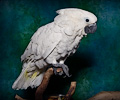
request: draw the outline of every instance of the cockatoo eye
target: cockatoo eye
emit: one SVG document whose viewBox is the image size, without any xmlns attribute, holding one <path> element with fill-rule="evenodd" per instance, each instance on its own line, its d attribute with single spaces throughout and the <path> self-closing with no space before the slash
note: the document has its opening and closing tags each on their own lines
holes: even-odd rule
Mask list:
<svg viewBox="0 0 120 100">
<path fill-rule="evenodd" d="M 89 22 L 89 19 L 86 19 L 86 22 Z"/>
</svg>

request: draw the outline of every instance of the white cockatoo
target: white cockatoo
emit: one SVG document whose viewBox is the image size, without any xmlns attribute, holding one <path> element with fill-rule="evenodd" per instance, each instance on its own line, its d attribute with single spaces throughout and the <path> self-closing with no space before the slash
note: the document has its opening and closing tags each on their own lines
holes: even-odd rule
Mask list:
<svg viewBox="0 0 120 100">
<path fill-rule="evenodd" d="M 43 76 L 46 70 L 49 66 L 52 66 L 54 70 L 54 73 L 60 75 L 64 74 L 69 77 L 69 70 L 67 66 L 64 63 L 67 57 L 71 56 L 70 55 L 75 53 L 83 36 L 85 36 L 89 33 L 93 33 L 96 31 L 97 27 L 96 23 L 97 21 L 97 17 L 93 14 L 87 11 L 81 9 L 73 8 L 65 8 L 67 9 L 62 9 L 57 11 L 58 15 L 55 17 L 54 21 L 46 25 L 39 28 L 34 34 L 31 39 L 31 40 L 24 53 L 21 57 L 21 62 L 22 60 L 23 64 L 22 70 L 19 76 L 14 83 L 12 87 L 14 89 L 26 89 L 29 87 L 34 88 L 40 85 L 43 79 Z M 59 67 L 60 67 L 64 70 L 63 71 L 62 73 L 59 73 L 55 70 Z"/>
</svg>

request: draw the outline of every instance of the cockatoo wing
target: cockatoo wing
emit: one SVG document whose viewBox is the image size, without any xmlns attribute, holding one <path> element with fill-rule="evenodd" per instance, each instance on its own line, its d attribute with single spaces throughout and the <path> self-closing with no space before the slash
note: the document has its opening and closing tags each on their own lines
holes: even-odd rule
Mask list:
<svg viewBox="0 0 120 100">
<path fill-rule="evenodd" d="M 38 30 L 33 36 L 31 39 L 31 40 L 23 55 L 22 54 L 21 59 L 22 61 L 29 58 L 31 56 L 29 55 L 34 55 L 33 61 L 34 60 L 41 59 L 45 59 L 54 49 L 58 43 L 59 43 L 62 38 L 62 33 L 61 35 L 60 27 L 55 25 L 54 23 L 49 23 L 51 24 L 48 24 L 38 29 Z"/>
</svg>

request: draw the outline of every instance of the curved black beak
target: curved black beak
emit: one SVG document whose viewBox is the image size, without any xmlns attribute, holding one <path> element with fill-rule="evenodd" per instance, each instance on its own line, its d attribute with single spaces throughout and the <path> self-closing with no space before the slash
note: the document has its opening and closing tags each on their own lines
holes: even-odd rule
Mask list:
<svg viewBox="0 0 120 100">
<path fill-rule="evenodd" d="M 92 23 L 94 24 L 91 24 L 85 27 L 84 29 L 85 33 L 94 33 L 96 31 L 97 27 L 96 23 Z"/>
</svg>

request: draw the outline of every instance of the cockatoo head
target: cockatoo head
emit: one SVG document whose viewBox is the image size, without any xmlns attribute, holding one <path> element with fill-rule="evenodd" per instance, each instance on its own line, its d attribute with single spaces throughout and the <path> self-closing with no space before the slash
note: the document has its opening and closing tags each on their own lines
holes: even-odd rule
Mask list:
<svg viewBox="0 0 120 100">
<path fill-rule="evenodd" d="M 55 19 L 55 21 L 56 21 L 60 22 L 58 20 L 62 21 L 63 22 L 72 22 L 71 26 L 72 25 L 75 25 L 73 26 L 77 29 L 75 30 L 79 30 L 83 29 L 85 34 L 88 33 L 94 33 L 96 31 L 97 27 L 96 23 L 97 21 L 97 17 L 93 14 L 92 13 L 81 9 L 73 8 L 65 8 L 67 9 L 62 9 L 57 11 L 58 15 L 59 14 Z"/>
</svg>

